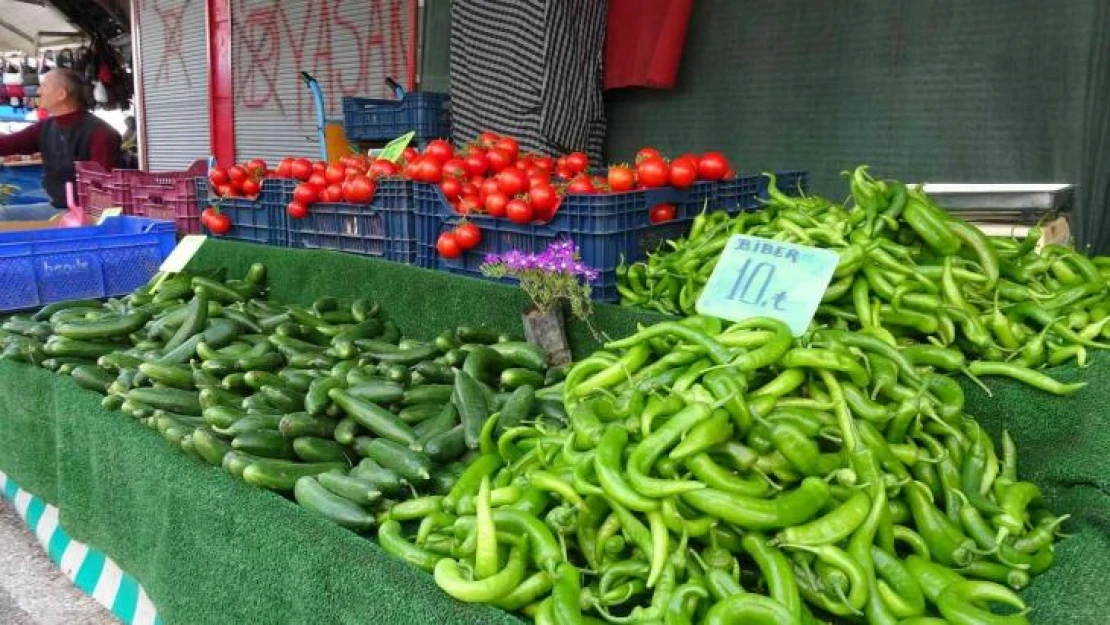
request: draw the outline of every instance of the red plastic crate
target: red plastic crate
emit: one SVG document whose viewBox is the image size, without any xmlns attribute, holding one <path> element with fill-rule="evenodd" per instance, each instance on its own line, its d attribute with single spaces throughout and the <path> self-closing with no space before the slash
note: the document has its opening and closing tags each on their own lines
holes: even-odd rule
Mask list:
<svg viewBox="0 0 1110 625">
<path fill-rule="evenodd" d="M 95 162 L 76 162 L 77 177 L 76 182 L 78 202 L 90 220 L 96 220 L 106 207 L 121 207 L 125 215 L 145 216 L 145 208 L 141 205 L 136 205 L 133 195 L 136 186 L 172 186 L 176 181 L 194 178 L 205 174 L 208 166 L 204 160 L 197 160 L 187 169 L 183 171 L 153 172 L 128 169 L 117 169 L 109 172 Z"/>
<path fill-rule="evenodd" d="M 136 209 L 141 209 L 148 219 L 173 221 L 176 225 L 176 231 L 179 235 L 200 234 L 200 216 L 197 198 L 195 178 L 174 181 L 167 185 L 135 185 L 133 192 L 133 199 Z"/>
</svg>

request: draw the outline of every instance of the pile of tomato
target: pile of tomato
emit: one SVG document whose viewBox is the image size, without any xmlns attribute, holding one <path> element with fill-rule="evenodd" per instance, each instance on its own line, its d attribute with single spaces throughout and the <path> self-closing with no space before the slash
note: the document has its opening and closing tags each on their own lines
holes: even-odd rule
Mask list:
<svg viewBox="0 0 1110 625">
<path fill-rule="evenodd" d="M 399 175 L 398 166 L 391 161 L 371 158 L 360 154 L 350 154 L 332 163 L 321 161 L 312 162 L 304 158 L 283 158 L 275 171 L 278 177 L 295 179 L 300 181 L 294 190 L 292 199 L 287 206 L 287 212 L 291 217 L 299 219 L 306 217 L 310 206 L 318 202 L 327 203 L 343 202 L 368 205 L 373 199 L 379 178 Z"/>
<path fill-rule="evenodd" d="M 230 167 L 213 167 L 208 174 L 208 179 L 214 195 L 221 198 L 244 198 L 253 199 L 257 197 L 261 190 L 262 180 L 270 175 L 266 162 L 261 159 L 253 159 L 244 163 L 234 165 Z"/>
</svg>

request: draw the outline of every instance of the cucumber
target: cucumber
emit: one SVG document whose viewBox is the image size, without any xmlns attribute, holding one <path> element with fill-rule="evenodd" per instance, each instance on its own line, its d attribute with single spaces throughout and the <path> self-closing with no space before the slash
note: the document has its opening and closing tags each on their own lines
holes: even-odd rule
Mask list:
<svg viewBox="0 0 1110 625">
<path fill-rule="evenodd" d="M 285 414 L 279 425 L 279 430 L 285 438 L 293 439 L 306 436 L 318 437 L 332 439 L 337 423 L 335 419 L 313 417 L 304 412 Z"/>
<path fill-rule="evenodd" d="M 504 431 L 518 425 L 530 416 L 535 400 L 535 391 L 531 385 L 523 385 L 513 391 L 501 409 L 497 425 L 498 431 Z"/>
<path fill-rule="evenodd" d="M 405 395 L 405 387 L 396 382 L 376 379 L 357 383 L 351 383 L 351 376 L 347 378 L 347 393 L 356 398 L 378 404 L 391 404 L 401 400 Z"/>
<path fill-rule="evenodd" d="M 254 333 L 262 333 L 263 329 L 251 315 L 231 308 L 225 308 L 220 312 L 225 318 L 231 321 L 244 330 Z"/>
<path fill-rule="evenodd" d="M 214 466 L 221 466 L 225 455 L 232 450 L 231 445 L 217 436 L 216 434 L 205 428 L 197 428 L 193 433 L 193 447 L 197 454 L 206 462 Z"/>
<path fill-rule="evenodd" d="M 403 385 L 408 385 L 411 381 L 411 374 L 407 366 L 402 364 L 391 364 L 387 365 L 383 363 L 385 367 L 383 374 L 386 379 Z"/>
<path fill-rule="evenodd" d="M 53 336 L 44 344 L 43 351 L 47 356 L 58 357 L 80 357 L 95 360 L 109 353 L 126 348 L 126 346 L 112 343 L 97 342 L 86 340 L 72 339 L 60 336 Z"/>
<path fill-rule="evenodd" d="M 384 468 L 394 471 L 411 484 L 423 483 L 431 478 L 432 462 L 424 453 L 416 452 L 395 442 L 383 438 L 371 439 L 367 437 L 357 437 L 354 443 L 356 452 L 361 456 L 372 459 Z"/>
<path fill-rule="evenodd" d="M 569 364 L 549 368 L 546 372 L 544 384 L 543 386 L 551 386 L 563 381 L 565 379 L 570 366 Z"/>
<path fill-rule="evenodd" d="M 409 445 L 415 442 L 416 437 L 411 428 L 396 415 L 373 403 L 361 400 L 340 389 L 332 389 L 329 394 L 333 401 L 353 419 L 365 428 L 377 435 L 403 445 Z"/>
<path fill-rule="evenodd" d="M 365 298 L 360 298 L 351 304 L 351 312 L 355 319 L 360 322 L 376 317 L 379 313 L 379 305 Z"/>
<path fill-rule="evenodd" d="M 470 352 L 463 364 L 462 370 L 475 379 L 492 386 L 498 384 L 501 371 L 506 367 L 506 361 L 502 356 L 491 348 L 483 346 L 479 346 Z"/>
<path fill-rule="evenodd" d="M 377 351 L 364 351 L 362 355 L 383 363 L 411 366 L 423 361 L 432 359 L 439 353 L 434 344 L 426 344 L 407 349 L 393 352 L 381 350 Z"/>
<path fill-rule="evenodd" d="M 72 371 L 71 376 L 76 383 L 83 388 L 97 392 L 106 396 L 108 388 L 116 378 L 112 373 L 99 366 L 88 364 L 78 366 Z"/>
<path fill-rule="evenodd" d="M 192 382 L 194 387 L 198 389 L 213 387 L 220 387 L 222 383 L 221 379 L 199 368 L 192 368 Z"/>
<path fill-rule="evenodd" d="M 201 369 L 214 375 L 222 377 L 234 372 L 237 370 L 236 361 L 231 358 L 226 357 L 222 358 L 201 361 Z"/>
<path fill-rule="evenodd" d="M 311 476 L 331 470 L 344 470 L 348 464 L 344 462 L 302 463 L 282 460 L 266 459 L 260 459 L 252 462 L 243 470 L 242 477 L 247 483 L 253 486 L 282 491 L 293 490 L 294 485 L 299 478 L 306 476 Z"/>
<path fill-rule="evenodd" d="M 236 339 L 239 333 L 239 327 L 233 322 L 227 319 L 217 319 L 209 319 L 207 329 L 201 334 L 204 343 L 211 347 L 219 349 L 233 343 Z"/>
<path fill-rule="evenodd" d="M 201 276 L 197 276 L 192 279 L 191 284 L 195 293 L 202 290 L 206 292 L 212 299 L 223 304 L 231 304 L 245 301 L 246 297 L 241 293 L 231 288 L 222 282 Z"/>
<path fill-rule="evenodd" d="M 535 404 L 538 413 L 547 419 L 563 425 L 567 424 L 567 413 L 563 402 L 559 400 L 551 400 L 546 399 L 536 401 Z"/>
<path fill-rule="evenodd" d="M 278 374 L 288 388 L 303 394 L 307 392 L 314 381 L 321 377 L 314 372 L 294 369 L 283 369 Z"/>
<path fill-rule="evenodd" d="M 257 370 L 252 370 L 244 373 L 244 381 L 247 386 L 255 390 L 260 390 L 263 386 L 268 385 L 285 386 L 286 382 L 278 375 L 269 371 Z"/>
<path fill-rule="evenodd" d="M 241 407 L 249 412 L 271 413 L 278 410 L 269 403 L 268 399 L 260 392 L 245 398 L 241 403 Z"/>
<path fill-rule="evenodd" d="M 143 361 L 142 359 L 125 352 L 113 352 L 100 357 L 96 362 L 100 367 L 111 370 L 118 371 L 122 369 L 137 369 Z"/>
<path fill-rule="evenodd" d="M 244 432 L 235 436 L 231 443 L 232 447 L 239 451 L 270 458 L 291 459 L 296 459 L 291 442 L 284 437 L 279 431 L 258 429 Z"/>
<path fill-rule="evenodd" d="M 285 365 L 285 360 L 280 352 L 268 351 L 259 355 L 255 355 L 239 357 L 232 366 L 241 371 L 274 371 L 281 368 Z"/>
<path fill-rule="evenodd" d="M 151 362 L 139 364 L 139 370 L 154 382 L 175 388 L 189 391 L 196 390 L 192 372 L 189 368 L 172 364 Z"/>
<path fill-rule="evenodd" d="M 489 402 L 485 392 L 481 387 L 480 383 L 465 370 L 460 370 L 456 376 L 454 402 L 458 410 L 464 430 L 467 448 L 476 449 L 481 431 L 490 414 Z"/>
<path fill-rule="evenodd" d="M 201 407 L 206 409 L 212 406 L 219 405 L 238 408 L 244 400 L 244 396 L 221 388 L 213 387 L 209 387 L 200 390 L 197 396 Z"/>
<path fill-rule="evenodd" d="M 457 409 L 451 402 L 443 405 L 438 414 L 427 419 L 421 421 L 413 427 L 414 432 L 417 436 L 417 444 L 421 445 L 432 437 L 447 431 L 459 424 Z"/>
<path fill-rule="evenodd" d="M 196 392 L 170 388 L 134 388 L 127 392 L 127 399 L 169 412 L 198 416 L 202 415 L 202 409 Z"/>
<path fill-rule="evenodd" d="M 453 385 L 433 384 L 427 384 L 412 388 L 404 392 L 401 403 L 406 406 L 422 404 L 434 404 L 441 405 L 450 400 L 453 392 Z"/>
<path fill-rule="evenodd" d="M 456 336 L 464 343 L 470 343 L 493 344 L 498 342 L 500 335 L 497 331 L 491 328 L 467 326 L 460 326 L 456 331 Z"/>
<path fill-rule="evenodd" d="M 527 342 L 506 342 L 493 344 L 489 347 L 496 352 L 511 366 L 529 369 L 541 373 L 545 372 L 548 364 L 547 355 L 540 347 Z"/>
<path fill-rule="evenodd" d="M 245 470 L 251 463 L 264 460 L 263 458 L 242 452 L 237 451 L 233 449 L 225 453 L 221 465 L 222 468 L 237 477 L 242 478 Z"/>
<path fill-rule="evenodd" d="M 351 471 L 350 475 L 364 479 L 383 493 L 390 495 L 402 493 L 406 490 L 404 481 L 396 472 L 381 466 L 372 460 L 365 458 Z"/>
<path fill-rule="evenodd" d="M 220 384 L 221 388 L 231 391 L 249 391 L 250 389 L 247 385 L 245 379 L 245 374 L 240 372 L 233 373 L 230 373 L 224 376 Z"/>
<path fill-rule="evenodd" d="M 430 361 L 424 361 L 414 366 L 414 372 L 420 375 L 429 382 L 435 384 L 454 384 L 455 371 L 450 367 Z"/>
<path fill-rule="evenodd" d="M 250 431 L 263 430 L 269 430 L 276 431 L 280 424 L 283 415 L 279 414 L 250 414 L 237 420 L 229 426 L 225 428 L 212 427 L 218 434 L 229 437 L 235 437 Z"/>
<path fill-rule="evenodd" d="M 398 417 L 406 424 L 419 424 L 438 415 L 442 409 L 442 405 L 438 404 L 418 404 L 404 408 L 398 413 Z"/>
<path fill-rule="evenodd" d="M 401 339 L 401 333 L 399 327 L 391 319 L 387 319 L 384 323 L 383 331 L 379 339 L 384 342 L 396 344 Z"/>
<path fill-rule="evenodd" d="M 323 517 L 341 526 L 357 531 L 365 531 L 373 528 L 375 523 L 375 516 L 368 512 L 358 504 L 344 497 L 337 495 L 323 487 L 314 477 L 306 475 L 296 480 L 294 487 L 294 497 L 299 504 L 306 509 Z"/>
<path fill-rule="evenodd" d="M 371 505 L 380 499 L 382 493 L 375 485 L 363 478 L 338 472 L 328 472 L 317 475 L 317 479 L 321 486 L 333 493 L 360 505 L 366 506 Z"/>
<path fill-rule="evenodd" d="M 312 416 L 316 416 L 324 414 L 332 402 L 328 394 L 333 389 L 338 389 L 346 388 L 347 384 L 344 378 L 337 376 L 330 376 L 316 379 L 312 382 L 309 387 L 304 400 L 305 406 L 305 411 Z"/>
<path fill-rule="evenodd" d="M 187 339 L 173 349 L 169 349 L 163 352 L 157 357 L 157 361 L 161 363 L 172 364 L 179 364 L 187 362 L 194 357 L 196 348 L 204 339 L 204 334 L 197 334 Z"/>
<path fill-rule="evenodd" d="M 195 335 L 200 334 L 207 324 L 209 294 L 207 289 L 201 287 L 193 290 L 193 298 L 189 305 L 188 312 L 182 324 L 168 341 L 165 346 L 166 351 L 170 351 Z"/>
<path fill-rule="evenodd" d="M 500 376 L 500 388 L 507 390 L 514 390 L 523 386 L 542 387 L 544 383 L 545 378 L 544 374 L 530 369 L 513 367 L 503 370 Z"/>
<path fill-rule="evenodd" d="M 354 441 L 360 429 L 357 422 L 349 417 L 343 417 L 337 424 L 332 437 L 341 445 L 351 445 Z"/>
<path fill-rule="evenodd" d="M 463 351 L 460 349 L 453 349 L 445 353 L 443 357 L 444 365 L 450 367 L 461 367 L 464 363 L 469 353 Z"/>
<path fill-rule="evenodd" d="M 72 300 L 48 304 L 34 313 L 31 317 L 31 321 L 45 321 L 55 314 L 64 310 L 89 309 L 99 309 L 103 306 L 100 301 L 88 299 L 82 300 Z"/>
<path fill-rule="evenodd" d="M 122 396 L 114 394 L 109 394 L 101 399 L 101 406 L 108 410 L 120 410 L 125 400 Z"/>
<path fill-rule="evenodd" d="M 126 336 L 142 328 L 150 319 L 149 313 L 142 311 L 136 311 L 116 317 L 91 321 L 72 321 L 56 324 L 53 329 L 54 334 L 73 339 L 100 340 Z"/>
<path fill-rule="evenodd" d="M 423 445 L 423 450 L 431 459 L 441 463 L 453 460 L 462 455 L 467 450 L 464 429 L 460 424 L 427 440 Z"/>
<path fill-rule="evenodd" d="M 336 461 L 347 462 L 348 458 L 342 445 L 332 440 L 307 436 L 294 439 L 292 444 L 293 450 L 297 457 L 306 462 L 325 462 Z"/>
</svg>

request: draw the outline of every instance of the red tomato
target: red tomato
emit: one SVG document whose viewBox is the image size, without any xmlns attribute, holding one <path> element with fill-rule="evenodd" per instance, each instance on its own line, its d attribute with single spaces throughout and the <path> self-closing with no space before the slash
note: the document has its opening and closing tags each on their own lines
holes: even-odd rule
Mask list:
<svg viewBox="0 0 1110 625">
<path fill-rule="evenodd" d="M 541 170 L 549 174 L 555 170 L 555 159 L 549 156 L 540 156 L 533 159 L 533 164 Z"/>
<path fill-rule="evenodd" d="M 510 161 L 516 160 L 519 154 L 519 145 L 517 141 L 510 137 L 503 137 L 496 141 L 495 148 L 503 150 L 510 156 Z"/>
<path fill-rule="evenodd" d="M 235 165 L 226 170 L 231 184 L 236 185 L 241 185 L 248 177 L 247 171 L 241 166 Z"/>
<path fill-rule="evenodd" d="M 327 187 L 320 193 L 320 201 L 325 203 L 334 202 L 342 202 L 344 199 L 344 191 L 342 183 L 336 183 L 325 186 Z"/>
<path fill-rule="evenodd" d="M 425 156 L 418 159 L 415 166 L 415 179 L 422 182 L 435 183 L 440 182 L 442 178 L 442 164 L 436 157 Z"/>
<path fill-rule="evenodd" d="M 231 219 L 226 215 L 215 208 L 210 206 L 202 212 L 201 219 L 202 224 L 206 226 L 210 232 L 215 235 L 221 235 L 225 234 L 231 229 L 232 225 Z"/>
<path fill-rule="evenodd" d="M 550 185 L 550 175 L 544 172 L 540 171 L 529 175 L 528 176 L 528 184 L 529 188 L 540 186 Z"/>
<path fill-rule="evenodd" d="M 302 219 L 306 217 L 308 213 L 308 210 L 306 205 L 296 200 L 292 200 L 287 206 L 287 214 L 291 217 L 297 219 Z"/>
<path fill-rule="evenodd" d="M 452 158 L 443 163 L 442 169 L 442 175 L 444 179 L 450 178 L 461 179 L 465 180 L 470 174 L 469 168 L 465 160 L 457 158 Z"/>
<path fill-rule="evenodd" d="M 465 195 L 460 197 L 458 211 L 460 214 L 467 215 L 481 212 L 482 206 L 481 200 L 478 196 L 470 195 Z"/>
<path fill-rule="evenodd" d="M 364 204 L 369 204 L 372 200 L 376 190 L 376 185 L 368 176 L 360 175 L 352 178 L 345 184 L 343 189 L 345 201 L 353 203 Z"/>
<path fill-rule="evenodd" d="M 474 224 L 470 222 L 465 222 L 456 227 L 454 231 L 457 243 L 464 250 L 470 250 L 480 244 L 482 237 L 480 229 Z"/>
<path fill-rule="evenodd" d="M 533 218 L 533 209 L 524 200 L 518 199 L 512 199 L 507 204 L 505 208 L 506 214 L 510 221 L 520 224 L 528 224 L 532 222 Z"/>
<path fill-rule="evenodd" d="M 510 199 L 507 195 L 496 190 L 485 197 L 484 205 L 486 213 L 493 217 L 504 217 L 506 214 L 506 209 Z"/>
<path fill-rule="evenodd" d="M 319 191 L 324 190 L 329 184 L 323 172 L 318 171 L 314 171 L 307 181 L 308 184 L 314 187 Z"/>
<path fill-rule="evenodd" d="M 484 180 L 479 187 L 479 194 L 483 199 L 494 193 L 499 193 L 500 191 L 497 177 L 492 177 Z"/>
<path fill-rule="evenodd" d="M 243 194 L 248 197 L 256 197 L 260 191 L 260 184 L 258 180 L 253 178 L 249 178 L 242 183 L 242 190 Z"/>
<path fill-rule="evenodd" d="M 446 141 L 439 138 L 428 143 L 424 150 L 424 155 L 437 157 L 441 162 L 445 162 L 453 158 L 454 154 L 453 146 Z"/>
<path fill-rule="evenodd" d="M 342 183 L 346 178 L 346 168 L 345 164 L 335 163 L 329 165 L 324 172 L 325 181 L 329 184 L 335 184 Z"/>
<path fill-rule="evenodd" d="M 674 205 L 670 204 L 658 204 L 651 209 L 650 216 L 650 222 L 654 224 L 669 222 L 675 218 L 676 212 Z"/>
<path fill-rule="evenodd" d="M 590 177 L 586 176 L 578 176 L 572 180 L 566 189 L 567 193 L 588 194 L 594 193 L 596 190 Z"/>
<path fill-rule="evenodd" d="M 496 142 L 500 139 L 500 136 L 495 133 L 487 131 L 480 134 L 478 138 L 478 142 L 480 146 L 487 149 L 493 147 Z"/>
<path fill-rule="evenodd" d="M 586 171 L 589 165 L 588 157 L 583 152 L 574 152 L 566 156 L 566 165 L 569 170 L 574 173 L 580 173 Z"/>
<path fill-rule="evenodd" d="M 397 165 L 391 161 L 379 159 L 372 163 L 369 169 L 369 174 L 374 177 L 387 177 L 396 175 L 399 170 Z"/>
<path fill-rule="evenodd" d="M 669 181 L 671 186 L 680 189 L 684 189 L 690 186 L 697 180 L 698 172 L 698 165 L 697 161 L 686 157 L 681 157 L 671 162 L 669 173 Z"/>
<path fill-rule="evenodd" d="M 288 178 L 292 177 L 292 166 L 294 159 L 291 157 L 285 157 L 280 160 L 275 172 L 276 177 L 281 178 Z"/>
<path fill-rule="evenodd" d="M 731 168 L 727 159 L 724 155 L 719 152 L 706 152 L 701 158 L 698 163 L 698 169 L 699 177 L 704 180 L 719 180 L 723 179 Z"/>
<path fill-rule="evenodd" d="M 232 186 L 228 184 L 220 185 L 215 187 L 214 192 L 218 197 L 230 197 L 234 195 L 234 190 Z"/>
<path fill-rule="evenodd" d="M 208 178 L 211 185 L 215 187 L 228 184 L 229 180 L 229 177 L 227 169 L 218 166 L 213 168 L 209 171 Z"/>
<path fill-rule="evenodd" d="M 514 157 L 505 150 L 499 148 L 495 148 L 486 152 L 486 159 L 488 166 L 488 171 L 499 173 L 512 165 Z"/>
<path fill-rule="evenodd" d="M 608 171 L 607 182 L 610 189 L 614 192 L 620 192 L 632 190 L 636 185 L 635 175 L 629 167 L 622 165 L 610 166 Z"/>
<path fill-rule="evenodd" d="M 461 256 L 463 251 L 457 239 L 456 235 L 452 232 L 443 232 L 438 238 L 436 247 L 440 256 L 449 259 L 455 259 Z"/>
<path fill-rule="evenodd" d="M 462 184 L 458 179 L 450 178 L 445 178 L 440 184 L 440 188 L 445 197 L 449 200 L 458 198 L 461 193 L 462 188 Z"/>
<path fill-rule="evenodd" d="M 291 176 L 303 182 L 308 180 L 314 171 L 312 164 L 307 158 L 295 158 L 292 163 L 290 170 Z"/>
<path fill-rule="evenodd" d="M 264 176 L 268 171 L 268 167 L 265 160 L 256 158 L 247 162 L 246 167 L 247 171 L 257 176 Z"/>
<path fill-rule="evenodd" d="M 305 182 L 297 185 L 294 190 L 293 195 L 294 200 L 306 206 L 311 205 L 319 200 L 320 190 L 309 183 Z"/>
<path fill-rule="evenodd" d="M 346 167 L 344 171 L 344 180 L 348 180 L 355 176 L 367 174 L 365 170 L 359 167 Z"/>
<path fill-rule="evenodd" d="M 637 164 L 644 160 L 651 158 L 662 158 L 662 154 L 656 149 L 652 147 L 644 147 L 639 150 L 636 155 L 634 161 Z"/>
<path fill-rule="evenodd" d="M 480 199 L 480 191 L 478 186 L 472 183 L 462 183 L 460 191 L 460 196 L 473 196 Z"/>
<path fill-rule="evenodd" d="M 539 216 L 548 214 L 557 204 L 559 200 L 556 190 L 551 185 L 540 185 L 531 187 L 528 191 L 528 200 L 534 212 Z"/>
<path fill-rule="evenodd" d="M 497 175 L 497 184 L 500 191 L 510 196 L 514 196 L 525 191 L 528 187 L 528 180 L 524 172 L 516 168 L 507 168 Z"/>
<path fill-rule="evenodd" d="M 484 175 L 488 169 L 489 165 L 486 159 L 486 155 L 484 150 L 476 149 L 472 149 L 470 153 L 466 156 L 464 160 L 470 176 L 474 177 Z"/>
<path fill-rule="evenodd" d="M 322 172 L 326 171 L 329 164 L 325 161 L 321 160 L 317 160 L 312 163 L 313 170 L 315 171 Z"/>
<path fill-rule="evenodd" d="M 654 157 L 649 157 L 638 161 L 636 168 L 637 178 L 642 186 L 646 188 L 657 188 L 667 185 L 669 178 L 669 168 L 666 162 L 662 158 Z"/>
</svg>

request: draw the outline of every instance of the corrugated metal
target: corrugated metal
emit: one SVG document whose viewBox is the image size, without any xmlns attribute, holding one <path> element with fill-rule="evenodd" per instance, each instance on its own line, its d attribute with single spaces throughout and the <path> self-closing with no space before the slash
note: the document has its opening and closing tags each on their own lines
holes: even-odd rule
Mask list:
<svg viewBox="0 0 1110 625">
<path fill-rule="evenodd" d="M 156 171 L 183 170 L 196 160 L 210 154 L 206 12 L 205 0 L 136 0 L 142 58 L 142 79 L 147 168 Z"/>
<path fill-rule="evenodd" d="M 328 119 L 342 121 L 341 101 L 343 96 L 391 97 L 384 79 L 391 77 L 404 86 L 409 79 L 408 45 L 413 36 L 410 16 L 414 0 L 232 0 L 236 160 L 260 157 L 272 162 L 285 156 L 318 157 L 319 151 L 312 96 L 299 75 L 305 70 L 317 78 L 324 92 Z"/>
</svg>

